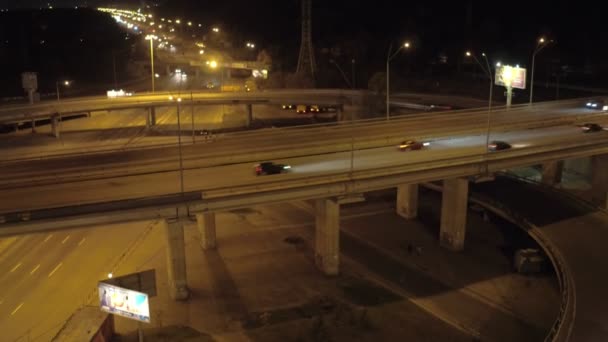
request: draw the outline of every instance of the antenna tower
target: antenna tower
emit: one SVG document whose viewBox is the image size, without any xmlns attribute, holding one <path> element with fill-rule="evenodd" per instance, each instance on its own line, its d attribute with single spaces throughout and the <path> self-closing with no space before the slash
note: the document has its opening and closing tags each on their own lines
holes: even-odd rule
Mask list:
<svg viewBox="0 0 608 342">
<path fill-rule="evenodd" d="M 302 21 L 301 44 L 297 68 L 296 73 L 308 74 L 314 81 L 315 71 L 315 62 L 314 53 L 311 35 L 311 0 L 301 0 L 302 8 Z"/>
</svg>

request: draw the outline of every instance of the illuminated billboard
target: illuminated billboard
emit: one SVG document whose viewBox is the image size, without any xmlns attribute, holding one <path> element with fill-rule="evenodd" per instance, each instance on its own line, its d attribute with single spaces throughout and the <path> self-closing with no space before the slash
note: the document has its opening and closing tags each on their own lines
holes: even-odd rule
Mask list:
<svg viewBox="0 0 608 342">
<path fill-rule="evenodd" d="M 495 83 L 497 85 L 506 87 L 511 86 L 512 88 L 525 89 L 526 87 L 526 68 L 513 67 L 508 65 L 502 65 L 496 68 Z"/>
<path fill-rule="evenodd" d="M 143 322 L 150 323 L 149 299 L 147 294 L 99 282 L 98 287 L 100 306 L 101 310 L 113 314 L 118 315 Z"/>
</svg>

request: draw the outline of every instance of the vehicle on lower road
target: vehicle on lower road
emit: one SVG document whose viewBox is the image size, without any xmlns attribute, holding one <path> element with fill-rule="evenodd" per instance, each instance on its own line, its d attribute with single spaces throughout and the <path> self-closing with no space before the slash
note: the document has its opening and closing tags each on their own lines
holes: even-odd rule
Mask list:
<svg viewBox="0 0 608 342">
<path fill-rule="evenodd" d="M 595 99 L 593 100 L 589 100 L 584 106 L 590 109 L 604 110 L 608 110 L 608 104 L 607 106 L 604 100 L 599 100 Z"/>
</svg>

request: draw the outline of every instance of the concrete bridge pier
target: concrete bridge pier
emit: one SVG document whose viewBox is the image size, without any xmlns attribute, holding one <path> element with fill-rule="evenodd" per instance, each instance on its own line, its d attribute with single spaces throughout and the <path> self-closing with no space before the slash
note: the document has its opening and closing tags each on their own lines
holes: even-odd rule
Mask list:
<svg viewBox="0 0 608 342">
<path fill-rule="evenodd" d="M 197 225 L 200 236 L 200 243 L 203 250 L 215 249 L 217 245 L 216 238 L 216 227 L 215 212 L 210 212 L 208 213 L 197 213 L 196 215 Z"/>
<path fill-rule="evenodd" d="M 603 154 L 601 155 L 596 155 L 591 158 L 592 177 L 591 178 L 591 187 L 592 195 L 591 193 L 592 202 L 597 205 L 603 208 L 608 209 L 608 154 Z"/>
<path fill-rule="evenodd" d="M 55 138 L 59 138 L 60 136 L 60 123 L 59 116 L 60 115 L 56 114 L 51 117 L 51 133 Z"/>
<path fill-rule="evenodd" d="M 544 184 L 552 186 L 561 183 L 564 161 L 553 161 L 551 162 L 546 162 L 542 164 L 542 176 L 541 180 Z"/>
<path fill-rule="evenodd" d="M 318 268 L 326 275 L 337 275 L 339 272 L 339 241 L 340 205 L 338 201 L 334 199 L 320 199 L 315 202 L 316 219 L 315 242 L 315 261 Z"/>
<path fill-rule="evenodd" d="M 397 187 L 397 191 L 396 210 L 397 214 L 407 219 L 413 219 L 417 217 L 418 205 L 418 184 L 407 184 L 405 185 L 400 185 Z"/>
<path fill-rule="evenodd" d="M 177 220 L 166 220 L 163 222 L 166 235 L 167 251 L 167 259 L 168 281 L 169 293 L 172 299 L 177 300 L 186 300 L 190 294 L 187 285 L 187 283 L 185 247 L 183 221 Z"/>
<path fill-rule="evenodd" d="M 464 243 L 466 230 L 466 226 L 468 202 L 468 181 L 466 178 L 444 179 L 443 182 L 442 205 L 441 212 L 440 235 L 440 245 L 448 249 L 455 251 L 462 251 L 464 248 Z"/>
<path fill-rule="evenodd" d="M 150 107 L 149 109 L 148 107 L 148 111 L 146 114 L 146 128 L 150 128 L 156 125 L 156 114 L 155 107 Z"/>
</svg>

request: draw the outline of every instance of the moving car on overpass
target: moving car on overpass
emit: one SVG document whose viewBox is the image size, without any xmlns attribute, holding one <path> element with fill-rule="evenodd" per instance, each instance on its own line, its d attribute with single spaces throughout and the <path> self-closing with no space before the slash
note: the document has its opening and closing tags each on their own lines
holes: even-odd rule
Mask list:
<svg viewBox="0 0 608 342">
<path fill-rule="evenodd" d="M 291 165 L 282 164 L 271 162 L 263 162 L 256 165 L 254 169 L 257 176 L 264 175 L 268 175 L 284 173 L 288 172 L 291 168 Z"/>
<path fill-rule="evenodd" d="M 603 130 L 604 128 L 598 124 L 594 123 L 586 123 L 581 126 L 582 131 L 585 133 L 598 132 Z"/>
<path fill-rule="evenodd" d="M 488 146 L 488 150 L 492 152 L 510 149 L 512 147 L 509 143 L 502 141 L 491 141 L 489 145 Z"/>
<path fill-rule="evenodd" d="M 418 141 L 412 140 L 407 140 L 402 142 L 401 142 L 398 148 L 401 151 L 406 151 L 419 150 L 426 146 L 430 145 L 429 144 L 428 142 L 423 143 Z"/>
</svg>

